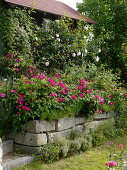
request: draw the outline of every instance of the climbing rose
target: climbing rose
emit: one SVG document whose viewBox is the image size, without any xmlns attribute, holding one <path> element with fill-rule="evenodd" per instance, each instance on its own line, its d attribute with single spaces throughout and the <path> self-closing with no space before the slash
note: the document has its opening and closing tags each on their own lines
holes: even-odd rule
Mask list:
<svg viewBox="0 0 127 170">
<path fill-rule="evenodd" d="M 94 97 L 99 99 L 99 95 L 94 95 L 96 96 Z"/>
<path fill-rule="evenodd" d="M 112 105 L 116 104 L 112 101 L 108 104 Z"/>
<path fill-rule="evenodd" d="M 6 94 L 5 93 L 1 93 L 0 96 L 2 98 L 6 97 Z"/>
<path fill-rule="evenodd" d="M 84 97 L 84 95 L 83 94 L 79 94 L 80 97 Z"/>
<path fill-rule="evenodd" d="M 16 99 L 18 100 L 18 104 L 21 105 L 24 103 L 24 99 L 20 98 Z"/>
<path fill-rule="evenodd" d="M 58 78 L 61 76 L 59 74 L 55 74 L 55 77 Z"/>
<path fill-rule="evenodd" d="M 56 100 L 62 102 L 65 100 L 61 97 Z"/>
<path fill-rule="evenodd" d="M 78 89 L 81 90 L 82 90 L 82 86 L 78 86 Z"/>
<path fill-rule="evenodd" d="M 77 98 L 76 97 L 75 95 L 71 95 L 71 97 L 73 100 Z"/>
<path fill-rule="evenodd" d="M 50 96 L 55 97 L 57 97 L 57 94 L 55 93 L 51 93 Z"/>
<path fill-rule="evenodd" d="M 30 111 L 30 108 L 26 106 L 22 106 L 22 109 L 25 110 Z"/>
<path fill-rule="evenodd" d="M 17 92 L 15 90 L 10 90 L 9 92 L 13 93 Z"/>
</svg>

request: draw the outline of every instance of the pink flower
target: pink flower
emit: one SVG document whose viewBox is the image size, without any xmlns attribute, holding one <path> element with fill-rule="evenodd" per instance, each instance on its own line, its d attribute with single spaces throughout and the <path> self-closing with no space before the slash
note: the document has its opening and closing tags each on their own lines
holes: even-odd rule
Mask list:
<svg viewBox="0 0 127 170">
<path fill-rule="evenodd" d="M 24 103 L 24 99 L 20 98 L 16 99 L 18 100 L 18 104 L 21 105 Z"/>
<path fill-rule="evenodd" d="M 100 101 L 100 104 L 103 105 L 104 105 L 104 101 Z"/>
<path fill-rule="evenodd" d="M 87 85 L 83 82 L 81 82 L 79 83 L 83 86 Z"/>
<path fill-rule="evenodd" d="M 34 83 L 31 81 L 24 81 L 24 83 Z"/>
<path fill-rule="evenodd" d="M 87 91 L 83 90 L 82 89 L 82 93 L 87 93 Z"/>
<path fill-rule="evenodd" d="M 19 97 L 23 97 L 24 98 L 28 96 L 21 94 L 23 93 L 19 93 L 18 95 Z"/>
<path fill-rule="evenodd" d="M 84 97 L 84 95 L 83 94 L 79 94 L 80 97 Z"/>
<path fill-rule="evenodd" d="M 76 97 L 75 95 L 71 95 L 71 97 L 73 100 L 77 98 Z"/>
<path fill-rule="evenodd" d="M 86 89 L 87 87 L 87 85 L 82 86 Z"/>
<path fill-rule="evenodd" d="M 57 97 L 57 94 L 55 93 L 51 93 L 50 96 L 55 97 Z"/>
<path fill-rule="evenodd" d="M 108 104 L 112 105 L 116 104 L 112 101 Z"/>
<path fill-rule="evenodd" d="M 19 106 L 17 104 L 16 109 L 19 109 Z"/>
<path fill-rule="evenodd" d="M 65 100 L 61 97 L 57 99 L 57 101 L 62 102 Z"/>
<path fill-rule="evenodd" d="M 118 148 L 119 146 L 119 148 L 123 148 L 123 144 L 119 144 Z"/>
<path fill-rule="evenodd" d="M 68 92 L 66 90 L 62 90 L 62 92 L 65 96 Z"/>
<path fill-rule="evenodd" d="M 17 58 L 16 60 L 15 58 L 15 62 L 17 62 L 21 61 L 21 60 Z"/>
<path fill-rule="evenodd" d="M 17 92 L 15 90 L 10 90 L 9 92 L 13 93 Z"/>
<path fill-rule="evenodd" d="M 106 166 L 110 167 L 117 166 L 117 162 L 113 161 L 110 161 L 106 163 Z"/>
<path fill-rule="evenodd" d="M 2 98 L 6 97 L 6 94 L 5 93 L 1 93 L 0 96 Z"/>
<path fill-rule="evenodd" d="M 20 72 L 22 70 L 19 68 L 15 68 L 16 71 Z"/>
<path fill-rule="evenodd" d="M 46 76 L 45 74 L 42 74 L 37 76 L 35 75 L 33 76 L 43 80 L 44 78 L 45 80 Z"/>
<path fill-rule="evenodd" d="M 16 113 L 19 115 L 22 113 L 18 112 Z"/>
<path fill-rule="evenodd" d="M 59 86 L 63 88 L 66 88 L 65 84 L 61 81 L 60 80 Z"/>
<path fill-rule="evenodd" d="M 58 78 L 61 76 L 59 74 L 55 74 L 55 77 Z"/>
<path fill-rule="evenodd" d="M 86 81 L 83 79 L 78 80 L 81 82 L 82 82 Z"/>
<path fill-rule="evenodd" d="M 104 102 L 104 98 L 99 98 L 99 100 Z"/>
<path fill-rule="evenodd" d="M 52 87 L 57 85 L 55 81 L 53 81 L 55 80 L 49 77 L 48 80 L 51 84 Z"/>
<path fill-rule="evenodd" d="M 36 69 L 32 66 L 28 66 L 28 68 L 32 69 Z"/>
<path fill-rule="evenodd" d="M 109 95 L 108 97 L 113 97 L 113 95 Z"/>
<path fill-rule="evenodd" d="M 87 89 L 88 94 L 92 93 L 93 91 L 93 89 L 89 89 L 88 91 Z"/>
<path fill-rule="evenodd" d="M 78 89 L 81 90 L 82 90 L 82 86 L 78 86 Z"/>
<path fill-rule="evenodd" d="M 94 95 L 96 96 L 94 97 L 99 99 L 100 98 L 99 95 Z"/>
<path fill-rule="evenodd" d="M 30 111 L 30 108 L 26 106 L 22 106 L 22 109 L 28 111 Z"/>
</svg>

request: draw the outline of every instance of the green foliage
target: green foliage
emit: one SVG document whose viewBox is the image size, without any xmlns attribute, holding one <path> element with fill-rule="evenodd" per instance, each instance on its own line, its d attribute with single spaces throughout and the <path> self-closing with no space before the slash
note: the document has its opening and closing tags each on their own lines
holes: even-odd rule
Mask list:
<svg viewBox="0 0 127 170">
<path fill-rule="evenodd" d="M 92 41 L 92 28 L 88 26 L 85 22 L 80 21 L 75 24 L 72 20 L 65 17 L 62 18 L 58 21 L 54 21 L 50 22 L 47 29 L 43 27 L 36 22 L 34 18 L 30 16 L 29 11 L 24 9 L 16 8 L 12 9 L 1 6 L 0 11 L 1 11 L 0 16 L 0 36 L 4 45 L 4 55 L 11 52 L 15 55 L 21 55 L 30 56 L 34 58 L 35 63 L 39 63 L 38 64 L 41 70 L 53 72 L 56 68 L 59 69 L 64 69 L 65 66 L 70 65 L 81 65 L 87 60 L 95 60 L 91 56 L 87 56 L 88 50 L 90 46 L 90 42 Z M 89 27 L 89 30 L 85 30 L 84 27 L 85 26 Z M 90 48 L 94 50 L 95 46 Z"/>
<path fill-rule="evenodd" d="M 101 51 L 98 55 L 100 59 L 100 62 L 107 64 L 107 66 L 111 68 L 116 72 L 121 72 L 121 78 L 125 80 L 126 81 L 127 79 L 126 74 L 127 70 L 126 63 L 127 58 L 125 53 L 123 53 L 123 48 L 126 48 L 127 43 L 126 39 L 127 27 L 126 21 L 127 15 L 127 1 L 123 0 L 124 1 L 118 0 L 102 0 L 104 1 L 98 0 L 84 0 L 83 3 L 79 3 L 78 6 L 79 11 L 84 13 L 88 16 L 93 19 L 98 23 L 93 25 L 95 29 L 94 32 L 95 37 L 95 41 L 100 49 L 101 47 Z"/>
<path fill-rule="evenodd" d="M 47 163 L 51 163 L 55 161 L 59 160 L 59 153 L 60 151 L 58 146 L 52 143 L 47 143 L 49 144 L 45 144 L 42 148 L 42 158 L 41 156 L 42 161 L 46 162 Z"/>
</svg>

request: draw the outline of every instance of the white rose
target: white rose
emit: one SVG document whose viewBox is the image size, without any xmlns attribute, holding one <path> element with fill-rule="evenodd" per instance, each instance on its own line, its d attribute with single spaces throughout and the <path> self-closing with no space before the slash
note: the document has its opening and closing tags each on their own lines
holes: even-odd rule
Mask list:
<svg viewBox="0 0 127 170">
<path fill-rule="evenodd" d="M 62 41 L 60 39 L 60 38 L 57 38 L 58 42 Z"/>
<path fill-rule="evenodd" d="M 72 56 L 75 57 L 76 57 L 76 53 L 73 53 Z"/>
<path fill-rule="evenodd" d="M 49 61 L 44 64 L 47 66 L 49 66 Z"/>
<path fill-rule="evenodd" d="M 101 49 L 99 47 L 98 53 L 102 52 L 101 51 Z"/>
<path fill-rule="evenodd" d="M 79 52 L 78 51 L 77 56 L 80 56 L 81 54 L 81 52 Z"/>
<path fill-rule="evenodd" d="M 96 59 L 97 63 L 98 62 L 100 58 L 97 56 Z"/>
<path fill-rule="evenodd" d="M 59 38 L 59 34 L 56 34 L 56 37 Z"/>
</svg>

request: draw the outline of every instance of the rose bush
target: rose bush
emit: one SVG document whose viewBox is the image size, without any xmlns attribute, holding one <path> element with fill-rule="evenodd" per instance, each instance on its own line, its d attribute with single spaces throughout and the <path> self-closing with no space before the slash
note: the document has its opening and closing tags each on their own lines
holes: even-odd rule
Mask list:
<svg viewBox="0 0 127 170">
<path fill-rule="evenodd" d="M 73 73 L 65 74 L 61 74 L 57 73 L 52 75 L 41 73 L 41 71 L 37 69 L 33 66 L 31 62 L 27 62 L 17 57 L 15 58 L 11 53 L 1 59 L 1 63 L 5 63 L 7 66 L 14 74 L 17 78 L 9 82 L 10 86 L 7 86 L 7 82 L 1 82 L 0 91 L 0 103 L 9 99 L 13 107 L 12 122 L 14 126 L 13 127 L 20 130 L 22 125 L 28 120 L 37 119 L 45 120 L 46 119 L 55 119 L 68 116 L 75 116 L 81 114 L 85 116 L 88 116 L 95 113 L 101 114 L 114 111 L 118 111 L 118 106 L 123 105 L 126 110 L 127 94 L 126 89 L 112 89 L 115 87 L 111 85 L 111 89 L 106 89 L 106 85 L 101 89 L 98 88 L 100 83 L 98 80 L 98 83 L 94 77 L 92 81 L 92 76 L 86 78 L 85 75 L 78 76 L 72 77 Z"/>
</svg>

